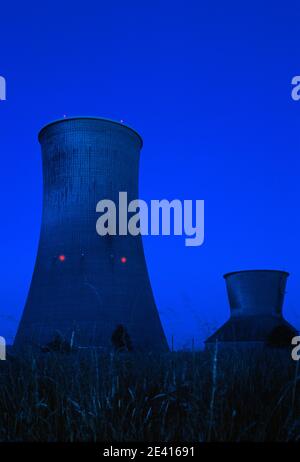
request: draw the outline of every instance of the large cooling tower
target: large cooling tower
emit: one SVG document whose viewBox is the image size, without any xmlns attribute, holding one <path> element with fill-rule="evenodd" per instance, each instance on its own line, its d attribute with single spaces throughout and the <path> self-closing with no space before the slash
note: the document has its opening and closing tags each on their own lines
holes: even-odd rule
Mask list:
<svg viewBox="0 0 300 462">
<path fill-rule="evenodd" d="M 210 337 L 206 341 L 206 346 L 210 346 L 218 340 L 223 346 L 230 345 L 238 342 L 239 346 L 246 345 L 265 345 L 281 347 L 291 345 L 291 338 L 297 334 L 296 330 L 283 318 L 282 312 L 286 283 L 289 273 L 283 271 L 271 270 L 249 270 L 229 273 L 224 275 L 230 306 L 231 315 L 229 320 Z"/>
<path fill-rule="evenodd" d="M 112 334 L 118 325 L 123 325 L 127 331 L 135 350 L 152 351 L 164 351 L 168 348 L 151 289 L 145 261 L 141 236 L 99 236 L 96 231 L 96 222 L 100 215 L 96 211 L 96 204 L 102 199 L 111 199 L 118 205 L 119 192 L 128 192 L 128 201 L 138 198 L 139 157 L 143 141 L 135 131 L 120 123 L 100 118 L 77 117 L 53 122 L 42 129 L 39 138 L 42 149 L 44 193 L 41 233 L 37 257 L 29 294 L 14 344 L 21 346 L 28 344 L 43 345 L 52 340 L 57 332 L 80 346 L 110 347 Z"/>
</svg>

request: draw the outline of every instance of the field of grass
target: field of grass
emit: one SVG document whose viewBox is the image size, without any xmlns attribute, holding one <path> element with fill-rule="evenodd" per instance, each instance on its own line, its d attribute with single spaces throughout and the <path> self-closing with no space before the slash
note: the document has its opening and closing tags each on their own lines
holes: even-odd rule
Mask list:
<svg viewBox="0 0 300 462">
<path fill-rule="evenodd" d="M 300 388 L 298 384 L 298 362 L 291 361 L 289 352 L 273 351 L 252 353 L 222 352 L 202 353 L 175 352 L 159 356 L 130 354 L 106 355 L 93 350 L 68 354 L 56 353 L 27 354 L 22 357 L 12 356 L 0 363 L 0 441 L 186 441 L 281 441 L 300 439 Z"/>
</svg>

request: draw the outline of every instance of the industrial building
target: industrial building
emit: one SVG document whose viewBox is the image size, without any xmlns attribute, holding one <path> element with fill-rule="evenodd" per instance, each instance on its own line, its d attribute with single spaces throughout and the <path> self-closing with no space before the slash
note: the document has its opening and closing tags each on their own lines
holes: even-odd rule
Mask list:
<svg viewBox="0 0 300 462">
<path fill-rule="evenodd" d="M 232 346 L 258 346 L 283 347 L 291 345 L 291 339 L 297 335 L 297 330 L 288 323 L 283 317 L 282 311 L 286 285 L 287 280 L 289 273 L 283 271 L 271 270 L 248 270 L 228 273 L 224 275 L 226 284 L 230 307 L 230 319 L 205 341 L 207 348 L 213 347 L 217 341 L 221 347 Z"/>
<path fill-rule="evenodd" d="M 29 293 L 15 341 L 17 347 L 28 345 L 46 345 L 59 332 L 64 338 L 78 346 L 96 346 L 109 350 L 113 333 L 123 325 L 133 349 L 143 351 L 167 351 L 168 347 L 154 299 L 148 275 L 141 236 L 123 235 L 99 236 L 96 231 L 96 205 L 100 199 L 109 199 L 117 203 L 120 190 L 128 193 L 128 202 L 138 198 L 139 159 L 143 141 L 138 133 L 122 123 L 101 118 L 87 117 L 74 117 L 53 122 L 42 129 L 38 135 L 42 151 L 44 193 L 41 231 L 37 257 Z"/>
</svg>

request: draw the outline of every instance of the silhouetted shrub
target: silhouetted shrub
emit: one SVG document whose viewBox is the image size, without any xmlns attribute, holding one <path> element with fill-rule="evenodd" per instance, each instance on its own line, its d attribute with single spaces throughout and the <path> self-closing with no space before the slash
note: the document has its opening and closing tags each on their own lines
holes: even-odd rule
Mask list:
<svg viewBox="0 0 300 462">
<path fill-rule="evenodd" d="M 44 352 L 53 352 L 70 353 L 72 349 L 70 343 L 67 341 L 65 339 L 58 331 L 54 336 L 53 340 L 48 343 L 40 349 Z"/>
<path fill-rule="evenodd" d="M 276 347 L 290 347 L 291 345 L 291 341 L 295 334 L 289 327 L 284 325 L 280 325 L 272 330 L 272 331 L 268 337 L 267 342 L 269 346 Z"/>
<path fill-rule="evenodd" d="M 111 338 L 112 344 L 115 350 L 115 351 L 119 352 L 126 351 L 132 351 L 132 345 L 130 337 L 126 330 L 124 326 L 120 324 L 117 327 L 113 333 Z"/>
</svg>

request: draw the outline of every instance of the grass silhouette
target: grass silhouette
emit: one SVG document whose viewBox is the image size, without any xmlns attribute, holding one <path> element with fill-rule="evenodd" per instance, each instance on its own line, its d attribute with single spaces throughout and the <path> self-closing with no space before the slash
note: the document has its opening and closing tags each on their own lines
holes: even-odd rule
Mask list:
<svg viewBox="0 0 300 462">
<path fill-rule="evenodd" d="M 210 352 L 174 352 L 159 356 L 128 353 L 116 355 L 100 353 L 93 349 L 71 353 L 27 353 L 21 356 L 9 356 L 7 360 L 0 362 L 0 441 L 60 441 L 64 442 L 83 441 L 159 441 L 163 442 L 176 441 L 194 442 L 215 441 L 277 441 L 298 440 L 300 436 L 300 405 L 298 363 L 291 359 L 290 352 L 269 349 L 250 353 L 234 350 L 225 352 L 220 349 Z"/>
</svg>

